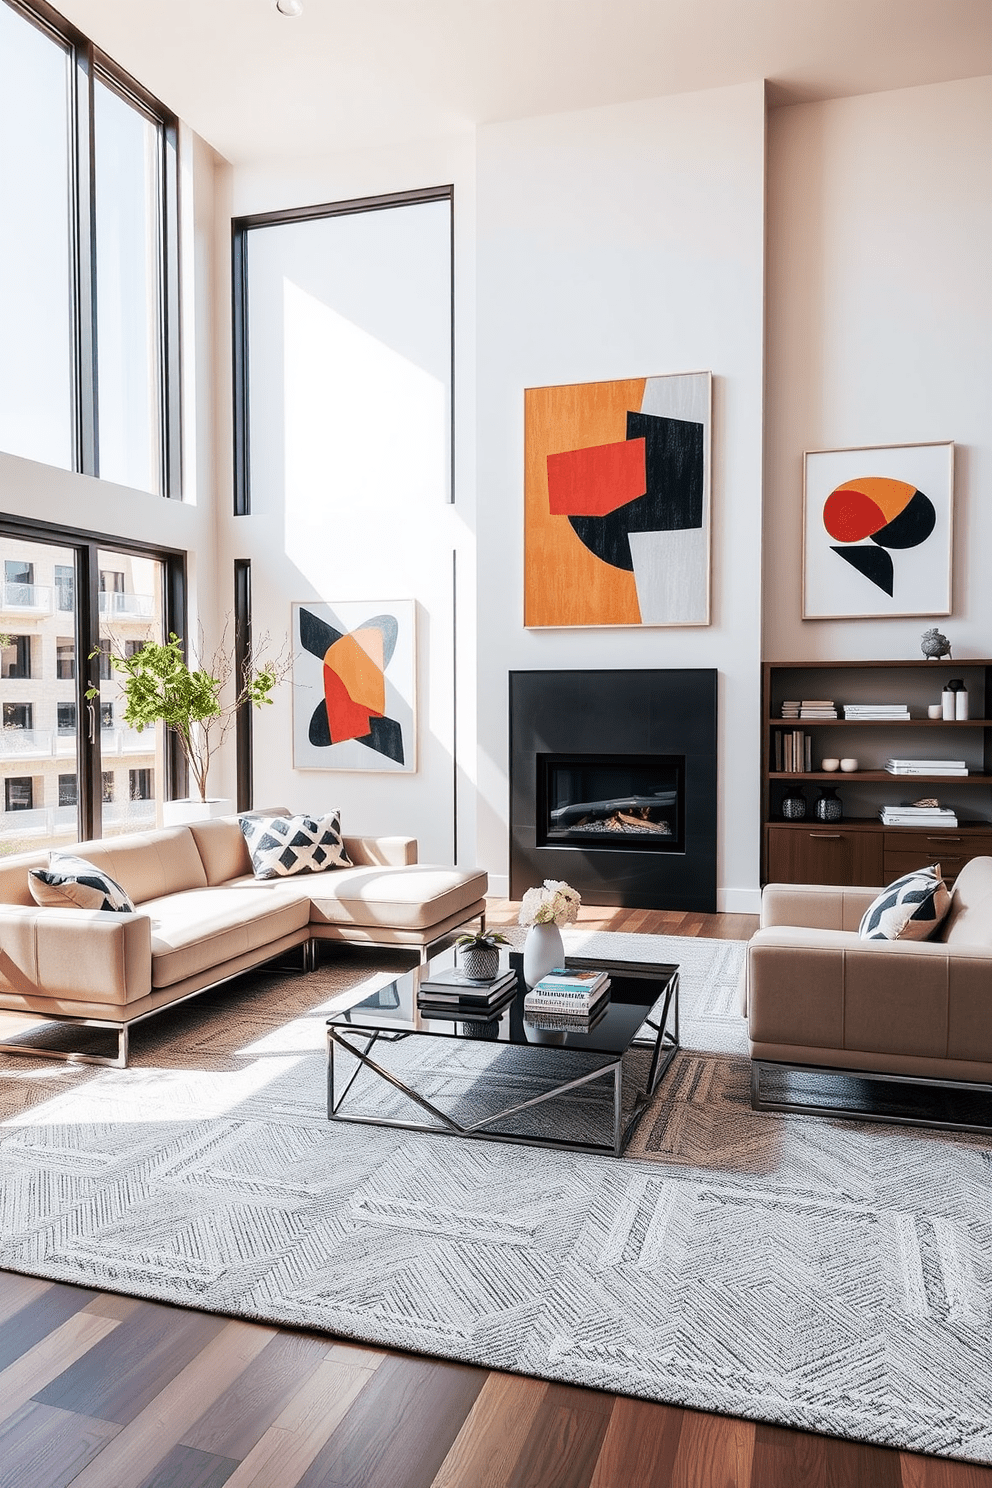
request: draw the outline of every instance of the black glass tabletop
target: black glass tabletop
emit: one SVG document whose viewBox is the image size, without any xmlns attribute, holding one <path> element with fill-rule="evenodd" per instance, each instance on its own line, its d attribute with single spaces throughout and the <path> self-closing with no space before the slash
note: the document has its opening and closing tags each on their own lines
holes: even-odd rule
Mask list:
<svg viewBox="0 0 992 1488">
<path fill-rule="evenodd" d="M 431 994 L 421 987 L 441 970 L 455 966 L 455 952 L 451 948 L 421 967 L 414 968 L 329 1018 L 327 1027 L 342 1031 L 351 1028 L 401 1036 L 410 1034 L 489 1041 L 515 1045 L 554 1045 L 596 1053 L 621 1054 L 635 1042 L 656 1042 L 659 1022 L 650 1016 L 656 1008 L 662 1016 L 677 985 L 678 966 L 668 963 L 629 962 L 576 955 L 565 957 L 568 968 L 601 969 L 611 977 L 605 1000 L 593 1010 L 587 1026 L 548 1015 L 531 1015 L 525 1012 L 522 954 L 514 951 L 502 951 L 500 973 L 512 970 L 516 975 L 502 1001 L 491 1009 L 469 1010 L 453 1006 L 443 1012 L 421 1005 Z"/>
</svg>

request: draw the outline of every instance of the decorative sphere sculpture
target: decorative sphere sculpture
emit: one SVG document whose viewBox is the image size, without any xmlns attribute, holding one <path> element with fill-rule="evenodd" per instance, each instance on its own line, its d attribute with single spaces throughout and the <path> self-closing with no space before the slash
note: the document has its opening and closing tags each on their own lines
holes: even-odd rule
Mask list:
<svg viewBox="0 0 992 1488">
<path fill-rule="evenodd" d="M 951 658 L 951 645 L 947 637 L 935 627 L 924 632 L 920 642 L 923 655 L 929 659 L 940 659 L 945 656 Z"/>
</svg>

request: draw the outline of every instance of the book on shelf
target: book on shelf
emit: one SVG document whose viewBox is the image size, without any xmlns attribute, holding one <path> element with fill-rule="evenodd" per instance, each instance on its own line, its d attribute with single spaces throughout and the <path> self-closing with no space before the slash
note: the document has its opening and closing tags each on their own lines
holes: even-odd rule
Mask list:
<svg viewBox="0 0 992 1488">
<path fill-rule="evenodd" d="M 809 773 L 812 768 L 812 735 L 799 729 L 786 731 L 776 731 L 774 739 L 775 769 L 787 773 Z"/>
<path fill-rule="evenodd" d="M 868 719 L 897 720 L 910 718 L 910 712 L 907 704 L 868 704 L 850 705 L 844 704 L 844 715 L 846 720 L 863 720 Z"/>
<path fill-rule="evenodd" d="M 912 775 L 916 774 L 950 776 L 966 776 L 970 773 L 964 761 L 953 761 L 914 759 L 888 759 L 885 768 L 888 773 L 898 775 Z"/>
<path fill-rule="evenodd" d="M 958 817 L 952 812 L 921 815 L 902 812 L 897 809 L 884 808 L 878 813 L 884 826 L 926 826 L 952 828 L 958 827 Z"/>
</svg>

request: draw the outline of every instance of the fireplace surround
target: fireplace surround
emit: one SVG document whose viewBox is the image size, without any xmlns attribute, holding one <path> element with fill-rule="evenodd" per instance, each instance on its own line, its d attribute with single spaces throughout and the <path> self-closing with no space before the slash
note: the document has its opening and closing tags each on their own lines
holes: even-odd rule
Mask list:
<svg viewBox="0 0 992 1488">
<path fill-rule="evenodd" d="M 717 745 L 717 672 L 713 669 L 526 671 L 510 672 L 510 895 L 515 899 L 544 878 L 566 879 L 589 904 L 712 912 L 716 909 Z"/>
</svg>

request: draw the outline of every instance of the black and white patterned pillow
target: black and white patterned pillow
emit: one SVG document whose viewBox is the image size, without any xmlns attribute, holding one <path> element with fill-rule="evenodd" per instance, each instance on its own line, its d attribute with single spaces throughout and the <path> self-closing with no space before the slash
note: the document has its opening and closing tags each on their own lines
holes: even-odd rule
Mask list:
<svg viewBox="0 0 992 1488">
<path fill-rule="evenodd" d="M 135 906 L 127 892 L 108 874 L 84 858 L 52 850 L 49 855 L 48 869 L 37 868 L 29 871 L 29 890 L 35 902 L 44 907 L 70 907 L 126 913 L 135 911 Z"/>
<path fill-rule="evenodd" d="M 238 818 L 252 862 L 254 876 L 258 879 L 267 879 L 353 866 L 345 851 L 341 837 L 339 812 L 335 810 L 317 818 L 306 815 L 270 817 L 245 816 Z"/>
<path fill-rule="evenodd" d="M 872 940 L 899 940 L 922 941 L 930 938 L 947 915 L 950 905 L 950 895 L 943 881 L 939 863 L 907 874 L 890 884 L 873 902 L 862 917 L 859 928 L 860 938 Z"/>
</svg>

